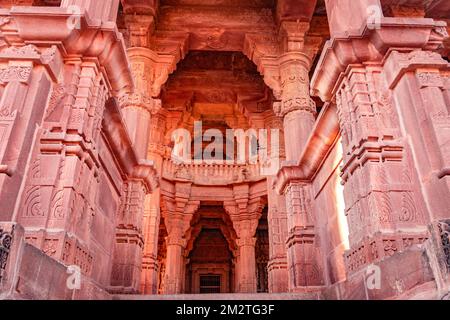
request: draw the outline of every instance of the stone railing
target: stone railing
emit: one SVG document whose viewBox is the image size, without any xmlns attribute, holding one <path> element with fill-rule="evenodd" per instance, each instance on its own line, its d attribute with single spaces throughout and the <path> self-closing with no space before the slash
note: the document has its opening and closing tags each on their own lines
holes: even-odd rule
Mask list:
<svg viewBox="0 0 450 320">
<path fill-rule="evenodd" d="M 261 173 L 261 164 L 247 164 L 245 165 L 229 164 L 177 164 L 170 160 L 165 160 L 163 164 L 162 175 L 163 178 L 169 180 L 190 181 L 195 184 L 200 185 L 225 185 L 243 182 L 258 181 L 265 178 Z"/>
</svg>

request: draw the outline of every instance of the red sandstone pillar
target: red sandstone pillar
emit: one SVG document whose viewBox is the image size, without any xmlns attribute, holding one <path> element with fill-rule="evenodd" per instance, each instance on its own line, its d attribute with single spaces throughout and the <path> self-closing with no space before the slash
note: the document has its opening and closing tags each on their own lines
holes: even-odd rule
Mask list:
<svg viewBox="0 0 450 320">
<path fill-rule="evenodd" d="M 244 293 L 257 293 L 256 268 L 255 246 L 256 242 L 255 237 L 259 219 L 263 208 L 263 201 L 259 196 L 250 200 L 249 185 L 241 185 L 239 186 L 234 186 L 234 193 L 235 201 L 226 202 L 224 205 L 225 211 L 229 214 L 238 238 L 236 242 L 238 249 L 235 277 L 235 291 Z"/>
<path fill-rule="evenodd" d="M 138 154 L 138 158 L 146 159 L 147 155 L 150 132 L 150 120 L 152 115 L 156 115 L 161 108 L 161 100 L 152 98 L 151 93 L 152 83 L 150 80 L 152 72 L 152 62 L 150 58 L 153 54 L 151 50 L 146 48 L 132 48 L 127 51 L 131 62 L 132 74 L 134 79 L 135 89 L 132 94 L 124 96 L 121 101 L 123 116 L 128 128 L 128 131 Z"/>
<path fill-rule="evenodd" d="M 131 95 L 123 97 L 122 112 L 134 145 L 140 158 L 153 160 L 157 174 L 161 176 L 162 166 L 162 156 L 165 151 L 163 141 L 165 130 L 165 125 L 163 117 L 160 112 L 161 108 L 161 100 L 152 98 L 158 96 L 152 91 L 155 85 L 154 76 L 155 60 L 159 56 L 148 48 L 149 41 L 154 25 L 154 7 L 150 2 L 144 5 L 149 9 L 145 15 L 136 11 L 132 3 L 129 7 L 125 3 L 125 23 L 130 31 L 128 55 L 130 60 L 135 87 L 134 91 Z M 160 192 L 159 188 L 146 197 L 143 218 L 143 227 L 144 243 L 143 262 L 141 280 L 141 292 L 147 294 L 156 294 L 158 285 L 158 270 L 157 255 L 160 215 Z"/>
<path fill-rule="evenodd" d="M 143 230 L 144 236 L 144 242 L 143 265 L 141 287 L 141 292 L 145 294 L 156 294 L 158 286 L 158 271 L 160 267 L 157 260 L 158 254 L 158 243 L 160 223 L 161 191 L 159 187 L 146 197 L 144 216 L 144 226 Z M 165 128 L 165 118 L 161 111 L 150 119 L 148 158 L 152 160 L 159 177 L 162 173 L 163 159 L 165 152 L 164 140 Z"/>
<path fill-rule="evenodd" d="M 183 276 L 183 267 L 185 263 L 183 253 L 186 246 L 186 241 L 179 236 L 170 235 L 166 239 L 167 254 L 166 257 L 165 282 L 165 290 L 164 294 L 179 294 L 183 292 L 184 283 L 185 279 Z"/>
<path fill-rule="evenodd" d="M 309 73 L 310 60 L 305 54 L 298 52 L 289 52 L 280 57 L 280 72 L 282 87 L 282 102 L 275 105 L 275 111 L 277 115 L 283 118 L 284 126 L 286 160 L 292 162 L 298 161 L 304 146 L 312 130 L 315 120 L 315 104 L 309 94 Z"/>
<path fill-rule="evenodd" d="M 273 181 L 273 177 L 268 177 L 268 207 L 269 245 L 270 243 L 269 250 L 268 275 L 269 279 L 268 284 L 269 288 L 269 292 L 273 293 L 284 292 L 288 292 L 288 279 L 286 243 L 287 237 L 287 225 L 286 202 L 285 197 L 278 195 L 272 187 Z"/>
<path fill-rule="evenodd" d="M 408 254 L 398 255 L 413 247 L 418 248 L 431 235 L 428 231 L 430 223 L 449 216 L 450 198 L 447 155 L 448 135 L 441 129 L 448 126 L 448 89 L 446 82 L 449 65 L 439 54 L 431 51 L 441 49 L 443 40 L 447 35 L 444 24 L 430 19 L 383 17 L 379 1 L 363 1 L 338 0 L 327 2 L 332 38 L 326 45 L 312 82 L 313 91 L 325 101 L 336 101 L 342 138 L 343 154 L 342 176 L 347 217 L 349 224 L 350 249 L 346 254 L 346 265 L 349 279 L 356 279 L 358 273 L 370 264 L 386 263 L 392 257 L 397 263 Z M 423 263 L 417 256 L 415 262 L 409 259 L 397 276 L 407 278 L 414 272 L 414 285 L 425 281 L 426 275 L 414 269 L 413 265 Z M 391 270 L 381 269 L 383 276 L 382 291 L 396 285 L 389 280 Z M 338 21 L 344 21 L 352 15 L 350 32 Z M 373 13 L 378 8 L 378 25 L 372 25 Z M 370 291 L 368 295 L 380 298 L 375 291 Z M 412 286 L 409 282 L 402 290 L 407 290 Z M 352 13 L 348 7 L 356 8 Z"/>
<path fill-rule="evenodd" d="M 144 209 L 144 203 L 145 195 L 148 193 L 145 186 L 141 181 L 131 179 L 125 182 L 121 202 L 116 229 L 116 240 L 111 285 L 111 291 L 113 292 L 130 294 L 139 292 L 140 279 L 141 274 L 143 242 L 142 233 L 142 217 Z"/>
<path fill-rule="evenodd" d="M 281 103 L 275 104 L 275 112 L 284 118 L 285 151 L 287 163 L 291 165 L 296 165 L 300 159 L 302 153 L 314 126 L 316 111 L 316 105 L 310 96 L 309 73 L 312 58 L 318 47 L 305 45 L 309 23 L 291 22 L 282 22 L 280 33 L 284 40 L 283 44 L 285 52 L 279 59 L 281 86 Z M 311 199 L 309 182 L 295 181 L 289 183 L 284 192 L 287 212 L 287 257 L 289 280 L 289 291 L 296 292 L 306 291 L 315 289 L 323 284 L 323 277 L 321 264 L 318 256 Z"/>
<path fill-rule="evenodd" d="M 255 251 L 256 237 L 245 237 L 237 239 L 237 244 L 239 252 L 238 275 L 238 292 L 243 293 L 257 293 L 256 272 L 256 262 Z"/>
<path fill-rule="evenodd" d="M 285 192 L 286 196 L 288 238 L 286 242 L 289 274 L 289 290 L 292 292 L 299 292 L 310 291 L 323 285 L 323 271 L 321 266 L 319 252 L 317 252 L 317 240 L 314 226 L 315 220 L 313 215 L 310 184 L 294 181 L 289 183 Z"/>
<path fill-rule="evenodd" d="M 190 227 L 191 220 L 193 215 L 198 209 L 200 201 L 190 201 L 191 183 L 175 183 L 175 193 L 174 198 L 163 196 L 162 204 L 164 221 L 168 235 L 165 240 L 167 250 L 166 255 L 164 281 L 164 294 L 179 294 L 184 292 L 185 280 L 185 250 L 187 243 L 186 235 Z"/>
<path fill-rule="evenodd" d="M 52 78 L 57 77 L 61 71 L 61 57 L 57 51 L 56 47 L 40 49 L 33 45 L 4 48 L 0 54 L 0 98 L 0 196 L 2 207 L 0 211 L 0 221 L 10 221 L 18 219 L 13 215 L 20 191 L 27 164 L 26 160 L 32 151 L 32 141 L 34 135 L 42 124 L 45 113 L 44 110 L 46 102 L 51 94 L 52 86 Z M 53 59 L 45 59 L 46 55 L 55 53 Z"/>
</svg>

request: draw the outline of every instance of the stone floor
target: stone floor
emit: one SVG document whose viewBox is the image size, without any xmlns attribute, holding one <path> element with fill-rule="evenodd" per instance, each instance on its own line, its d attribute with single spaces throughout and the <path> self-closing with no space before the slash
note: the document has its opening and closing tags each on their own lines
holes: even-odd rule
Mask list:
<svg viewBox="0 0 450 320">
<path fill-rule="evenodd" d="M 315 293 L 289 293 L 269 294 L 265 293 L 255 294 L 235 294 L 191 294 L 169 295 L 117 295 L 112 299 L 119 300 L 316 300 L 320 299 L 319 294 Z"/>
</svg>

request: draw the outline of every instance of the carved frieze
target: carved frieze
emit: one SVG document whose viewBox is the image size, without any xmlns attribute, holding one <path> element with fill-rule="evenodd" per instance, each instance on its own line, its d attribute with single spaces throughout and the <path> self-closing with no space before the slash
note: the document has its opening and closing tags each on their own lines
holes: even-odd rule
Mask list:
<svg viewBox="0 0 450 320">
<path fill-rule="evenodd" d="M 430 236 L 426 233 L 405 233 L 407 232 L 399 234 L 383 234 L 379 233 L 371 237 L 366 237 L 359 243 L 345 253 L 345 260 L 347 271 L 351 273 L 373 263 L 376 263 L 387 257 L 389 257 L 397 253 L 404 251 L 414 245 L 422 245 Z"/>
</svg>

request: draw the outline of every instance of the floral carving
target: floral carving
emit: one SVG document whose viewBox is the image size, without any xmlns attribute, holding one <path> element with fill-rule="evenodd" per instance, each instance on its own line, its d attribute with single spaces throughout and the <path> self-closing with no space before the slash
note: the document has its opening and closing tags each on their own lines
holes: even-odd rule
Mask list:
<svg viewBox="0 0 450 320">
<path fill-rule="evenodd" d="M 0 71 L 0 82 L 7 83 L 12 81 L 27 82 L 31 74 L 32 68 L 31 66 L 10 66 Z"/>
<path fill-rule="evenodd" d="M 6 267 L 11 247 L 12 241 L 12 232 L 10 232 L 4 231 L 1 227 L 0 229 L 0 281 L 2 280 Z"/>
<path fill-rule="evenodd" d="M 438 224 L 438 228 L 440 233 L 442 249 L 443 249 L 444 257 L 446 266 L 450 273 L 450 220 L 443 220 L 445 221 L 440 221 Z"/>
</svg>

